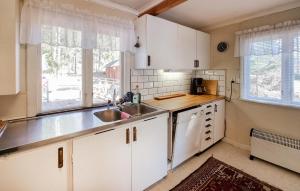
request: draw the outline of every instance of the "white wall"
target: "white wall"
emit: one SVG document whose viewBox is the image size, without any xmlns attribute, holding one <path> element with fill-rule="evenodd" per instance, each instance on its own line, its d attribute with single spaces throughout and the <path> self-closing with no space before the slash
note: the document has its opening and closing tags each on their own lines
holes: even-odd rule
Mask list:
<svg viewBox="0 0 300 191">
<path fill-rule="evenodd" d="M 262 128 L 285 135 L 293 137 L 300 138 L 300 109 L 254 103 L 239 100 L 239 94 L 240 90 L 239 85 L 235 84 L 233 87 L 233 101 L 226 104 L 226 137 L 230 140 L 242 145 L 249 146 L 250 142 L 250 138 L 249 136 L 251 128 Z M 258 26 L 266 25 L 294 19 L 300 19 L 300 8 L 296 8 L 290 10 L 257 18 L 209 31 L 211 35 L 211 69 L 225 69 L 227 74 L 226 81 L 226 94 L 229 95 L 229 88 L 231 79 L 239 78 L 240 66 L 240 62 L 238 58 L 234 58 L 234 43 L 235 37 L 234 33 L 237 31 Z M 217 45 L 220 41 L 225 41 L 229 43 L 229 49 L 223 53 L 218 52 L 216 49 Z"/>
</svg>

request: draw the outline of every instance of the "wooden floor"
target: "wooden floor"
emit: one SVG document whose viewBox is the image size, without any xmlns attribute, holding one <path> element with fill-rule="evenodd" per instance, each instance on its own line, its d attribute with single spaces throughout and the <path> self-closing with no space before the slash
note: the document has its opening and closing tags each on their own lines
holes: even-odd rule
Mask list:
<svg viewBox="0 0 300 191">
<path fill-rule="evenodd" d="M 227 143 L 220 142 L 199 156 L 198 157 L 194 157 L 175 169 L 172 173 L 171 171 L 168 176 L 164 179 L 147 190 L 152 191 L 167 191 L 175 186 L 182 180 L 198 168 L 212 155 L 216 158 L 245 172 L 253 176 L 274 186 L 286 191 L 300 191 L 300 174 L 296 173 L 274 165 L 264 161 L 257 159 L 253 161 L 249 160 L 249 151 L 243 150 L 235 147 Z"/>
</svg>

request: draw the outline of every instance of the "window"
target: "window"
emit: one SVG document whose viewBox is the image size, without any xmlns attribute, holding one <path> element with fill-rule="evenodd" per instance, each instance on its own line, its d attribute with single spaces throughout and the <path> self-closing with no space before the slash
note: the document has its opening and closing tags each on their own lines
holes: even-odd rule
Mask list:
<svg viewBox="0 0 300 191">
<path fill-rule="evenodd" d="M 117 99 L 121 96 L 121 85 L 120 81 L 121 77 L 121 66 L 120 62 L 121 60 L 121 56 L 119 48 L 120 41 L 118 37 L 111 36 L 98 34 L 97 37 L 97 49 L 93 49 L 93 103 L 96 104 L 102 103 L 107 100 L 112 98 L 113 93 L 115 89 L 118 96 Z M 106 47 L 111 47 L 109 49 Z M 110 44 L 109 46 L 106 44 Z"/>
<path fill-rule="evenodd" d="M 55 111 L 94 105 L 102 104 L 112 97 L 114 90 L 116 90 L 117 95 L 121 95 L 121 88 L 122 68 L 120 46 L 120 42 L 119 37 L 100 34 L 97 34 L 97 48 L 91 49 L 87 49 L 81 48 L 81 39 L 84 34 L 80 31 L 73 30 L 60 27 L 48 26 L 42 26 L 42 32 L 41 55 L 41 112 Z M 88 60 L 92 60 L 92 69 L 88 65 Z M 93 54 L 88 54 L 89 50 Z M 85 88 L 91 86 L 93 88 Z"/>
<path fill-rule="evenodd" d="M 284 105 L 296 106 L 300 106 L 300 33 L 300 29 L 298 32 L 294 30 L 291 32 L 283 32 L 281 31 L 277 33 L 273 31 L 269 34 L 263 33 L 260 35 L 254 35 L 249 39 L 245 40 L 242 48 L 244 52 L 242 56 L 243 67 L 242 74 L 243 86 L 241 92 L 243 99 L 260 102 Z"/>
<path fill-rule="evenodd" d="M 82 106 L 83 101 L 82 98 L 82 49 L 80 45 L 81 41 L 81 35 L 80 31 L 69 30 L 59 27 L 55 27 L 43 26 L 42 33 L 43 43 L 41 44 L 42 70 L 41 80 L 42 98 L 42 111 L 48 111 L 72 108 Z"/>
</svg>

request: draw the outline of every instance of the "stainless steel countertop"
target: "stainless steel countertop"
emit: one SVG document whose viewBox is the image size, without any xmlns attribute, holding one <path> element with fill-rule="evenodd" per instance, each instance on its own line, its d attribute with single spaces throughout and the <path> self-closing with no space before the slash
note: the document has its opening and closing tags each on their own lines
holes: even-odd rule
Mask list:
<svg viewBox="0 0 300 191">
<path fill-rule="evenodd" d="M 135 116 L 131 118 L 126 120 L 122 120 L 114 122 L 103 122 L 92 113 L 99 111 L 105 110 L 107 108 L 103 107 L 101 108 L 87 109 L 83 110 L 50 115 L 32 119 L 14 122 L 9 123 L 6 129 L 0 138 L 0 155 L 2 155 L 21 150 L 31 149 L 37 147 L 53 143 L 70 139 L 87 134 L 96 132 L 100 132 L 116 128 L 120 125 L 136 121 L 155 116 L 163 113 L 167 113 L 168 111 L 157 108 L 156 107 L 157 111 L 143 115 L 139 116 Z"/>
</svg>

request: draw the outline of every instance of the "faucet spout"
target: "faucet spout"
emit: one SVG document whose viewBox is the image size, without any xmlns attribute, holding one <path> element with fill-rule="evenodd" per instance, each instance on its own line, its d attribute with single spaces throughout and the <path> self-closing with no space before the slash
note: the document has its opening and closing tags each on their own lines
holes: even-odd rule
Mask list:
<svg viewBox="0 0 300 191">
<path fill-rule="evenodd" d="M 113 106 L 116 107 L 117 106 L 116 101 L 116 97 L 117 97 L 116 93 L 116 89 L 114 89 L 113 94 Z"/>
</svg>

